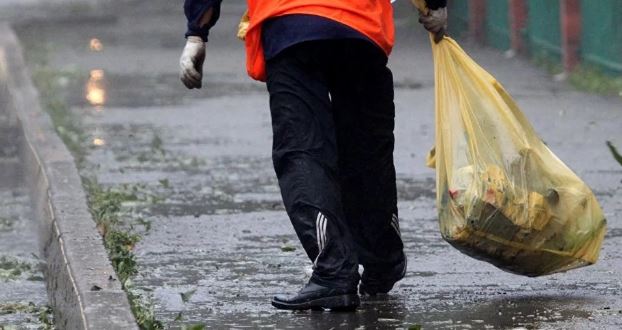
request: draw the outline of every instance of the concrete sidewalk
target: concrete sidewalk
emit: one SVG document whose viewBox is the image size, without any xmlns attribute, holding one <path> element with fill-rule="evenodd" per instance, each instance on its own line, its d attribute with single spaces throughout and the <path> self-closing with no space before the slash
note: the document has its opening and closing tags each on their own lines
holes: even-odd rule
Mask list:
<svg viewBox="0 0 622 330">
<path fill-rule="evenodd" d="M 466 46 L 468 52 L 507 87 L 553 151 L 593 187 L 606 212 L 610 227 L 600 262 L 593 267 L 536 279 L 514 276 L 460 254 L 441 239 L 436 218 L 433 171 L 424 167 L 424 158 L 434 139 L 432 60 L 426 34 L 414 22 L 412 10 L 401 5 L 397 14 L 398 39 L 390 64 L 395 74 L 397 117 L 395 158 L 398 174 L 402 226 L 410 267 L 406 277 L 387 298 L 364 300 L 361 310 L 352 314 L 282 312 L 273 309 L 268 302 L 273 293 L 298 289 L 304 282 L 310 265 L 283 210 L 270 159 L 271 134 L 267 95 L 263 85 L 249 80 L 245 74 L 243 44 L 235 39 L 237 21 L 244 10 L 244 1 L 225 2 L 221 20 L 210 36 L 203 91 L 186 91 L 177 78 L 178 57 L 183 46 L 184 19 L 180 3 L 158 0 L 147 3 L 133 2 L 100 13 L 100 20 L 86 21 L 78 17 L 50 23 L 33 21 L 21 25 L 18 30 L 32 58 L 48 57 L 45 69 L 59 72 L 63 98 L 71 105 L 71 113 L 86 134 L 82 175 L 95 177 L 103 186 L 136 194 L 137 200 L 124 202 L 122 214 L 127 228 L 143 236 L 135 249 L 139 273 L 131 279 L 134 290 L 153 305 L 156 317 L 170 327 L 202 322 L 215 328 L 265 327 L 270 328 L 407 328 L 418 323 L 427 328 L 615 329 L 622 326 L 622 259 L 617 248 L 622 242 L 622 169 L 612 158 L 604 144 L 607 139 L 622 147 L 622 100 L 579 93 L 552 79 L 523 59 L 506 59 L 498 51 Z"/>
<path fill-rule="evenodd" d="M 48 98 L 43 98 L 50 111 L 46 115 L 40 103 L 40 97 L 32 83 L 17 36 L 7 24 L 1 23 L 0 28 L 0 126 L 2 145 L 0 149 L 0 168 L 3 197 L 0 212 L 19 218 L 5 219 L 9 225 L 13 224 L 18 230 L 9 230 L 3 237 L 3 252 L 18 259 L 1 259 L 0 273 L 9 284 L 0 286 L 0 296 L 8 295 L 0 307 L 0 314 L 27 313 L 38 315 L 40 326 L 19 322 L 15 325 L 19 328 L 106 329 L 112 328 L 135 329 L 136 323 L 128 305 L 127 293 L 123 291 L 109 260 L 100 235 L 88 209 L 83 187 L 73 157 L 59 136 L 63 131 L 53 110 L 61 109 L 63 102 L 57 99 L 53 105 Z M 51 309 L 34 303 L 38 299 L 45 299 L 46 290 Z M 14 328 L 10 317 L 1 321 L 0 328 Z M 45 286 L 30 285 L 31 277 L 37 281 L 45 280 Z M 31 265 L 19 254 L 40 260 Z M 12 300 L 20 295 L 27 300 L 21 302 Z M 49 320 L 51 310 L 54 314 L 54 324 Z M 22 319 L 27 322 L 33 322 L 31 316 Z M 23 281 L 28 272 L 35 272 Z M 34 76 L 40 78 L 38 68 Z M 38 251 L 29 255 L 34 247 Z M 43 269 L 43 277 L 37 274 Z"/>
</svg>

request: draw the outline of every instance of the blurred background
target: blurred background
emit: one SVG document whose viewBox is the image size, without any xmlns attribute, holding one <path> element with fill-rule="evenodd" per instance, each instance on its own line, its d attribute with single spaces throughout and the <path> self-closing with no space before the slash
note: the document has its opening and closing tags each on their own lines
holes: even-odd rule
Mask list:
<svg viewBox="0 0 622 330">
<path fill-rule="evenodd" d="M 600 1 L 578 0 L 547 1 L 529 0 L 489 1 L 483 0 L 450 0 L 450 30 L 456 37 L 471 37 L 481 43 L 510 54 L 521 53 L 528 54 L 539 65 L 553 73 L 567 73 L 557 78 L 569 78 L 569 82 L 575 87 L 593 92 L 612 93 L 622 90 L 620 78 L 622 74 L 622 2 L 618 0 L 606 0 Z"/>
<path fill-rule="evenodd" d="M 247 5 L 243 0 L 224 0 L 220 20 L 210 33 L 202 90 L 188 91 L 178 79 L 178 59 L 184 45 L 185 21 L 182 1 L 92 0 L 19 1 L 0 0 L 0 22 L 6 22 L 19 38 L 26 65 L 14 70 L 26 70 L 38 91 L 38 100 L 74 159 L 93 219 L 141 329 L 185 328 L 370 329 L 616 329 L 622 327 L 622 256 L 618 255 L 622 237 L 622 163 L 617 162 L 615 147 L 622 148 L 622 0 L 449 0 L 450 32 L 467 52 L 508 89 L 549 147 L 594 189 L 610 223 L 599 264 L 571 272 L 535 279 L 515 276 L 460 254 L 440 238 L 435 206 L 435 173 L 424 166 L 427 152 L 434 143 L 434 87 L 433 64 L 427 32 L 417 23 L 417 15 L 408 0 L 398 0 L 395 5 L 396 46 L 388 64 L 394 74 L 396 113 L 396 161 L 401 227 L 410 266 L 406 277 L 390 296 L 365 299 L 358 313 L 292 313 L 274 310 L 268 303 L 274 293 L 295 290 L 308 279 L 311 266 L 285 214 L 270 155 L 272 135 L 266 87 L 246 76 L 244 46 L 236 37 L 238 22 Z M 32 198 L 21 175 L 23 165 L 17 147 L 2 149 L 0 203 L 0 329 L 60 329 L 61 309 L 50 298 L 55 290 L 44 284 L 56 275 L 45 271 L 47 262 L 36 237 L 40 220 L 30 208 Z M 3 145 L 15 145 L 12 122 L 2 115 Z"/>
</svg>

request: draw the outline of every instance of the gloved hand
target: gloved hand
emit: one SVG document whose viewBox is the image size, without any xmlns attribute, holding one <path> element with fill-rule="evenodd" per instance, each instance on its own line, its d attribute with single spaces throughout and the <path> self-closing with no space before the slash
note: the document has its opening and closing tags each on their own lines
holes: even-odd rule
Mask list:
<svg viewBox="0 0 622 330">
<path fill-rule="evenodd" d="M 180 60 L 180 78 L 183 84 L 189 89 L 195 88 L 200 89 L 202 86 L 202 70 L 206 52 L 206 45 L 200 37 L 194 36 L 188 36 L 187 41 L 182 53 Z"/>
<path fill-rule="evenodd" d="M 447 9 L 444 7 L 436 10 L 429 10 L 428 14 L 426 15 L 420 12 L 419 23 L 423 24 L 426 29 L 430 32 L 434 34 L 434 39 L 436 43 L 440 42 L 443 38 L 446 33 L 447 25 Z"/>
</svg>

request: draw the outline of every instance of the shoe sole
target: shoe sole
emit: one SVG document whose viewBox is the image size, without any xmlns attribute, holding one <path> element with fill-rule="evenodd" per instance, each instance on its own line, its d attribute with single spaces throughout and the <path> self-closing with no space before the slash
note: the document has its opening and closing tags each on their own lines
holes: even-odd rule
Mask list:
<svg viewBox="0 0 622 330">
<path fill-rule="evenodd" d="M 301 303 L 293 304 L 272 300 L 272 306 L 278 309 L 289 310 L 320 310 L 329 309 L 333 311 L 354 311 L 360 304 L 360 297 L 356 294 L 346 294 L 348 295 L 343 295 L 321 298 Z"/>
</svg>

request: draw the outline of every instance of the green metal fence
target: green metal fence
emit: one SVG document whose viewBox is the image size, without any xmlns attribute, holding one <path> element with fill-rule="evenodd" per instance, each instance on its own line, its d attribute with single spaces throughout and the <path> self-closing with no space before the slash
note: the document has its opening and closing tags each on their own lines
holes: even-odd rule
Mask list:
<svg viewBox="0 0 622 330">
<path fill-rule="evenodd" d="M 581 56 L 583 61 L 601 68 L 611 73 L 622 73 L 622 1 L 618 0 L 581 0 L 582 21 Z"/>
<path fill-rule="evenodd" d="M 521 0 L 521 2 L 513 2 L 509 0 L 489 0 L 482 2 L 471 0 L 448 0 L 450 33 L 454 37 L 466 36 L 468 32 L 477 37 L 484 37 L 488 45 L 503 50 L 509 49 L 513 46 L 522 49 L 520 39 L 514 45 L 511 39 L 521 32 L 527 50 L 535 57 L 545 57 L 549 60 L 558 61 L 562 60 L 562 37 L 560 19 L 560 7 L 563 0 Z M 622 75 L 622 0 L 579 0 L 580 8 L 575 7 L 576 2 L 568 2 L 565 9 L 568 21 L 564 24 L 568 31 L 568 44 L 563 48 L 574 53 L 564 55 L 564 68 L 571 68 L 577 63 L 575 53 L 582 63 L 600 68 L 605 72 L 616 75 Z M 580 38 L 580 48 L 576 54 L 573 41 Z M 513 26 L 521 30 L 512 31 L 510 15 L 518 22 Z M 522 27 L 525 4 L 527 9 L 526 26 Z M 485 11 L 472 8 L 485 3 Z M 575 12 L 580 12 L 580 22 L 576 20 Z M 580 36 L 575 35 L 575 31 L 582 31 Z"/>
<path fill-rule="evenodd" d="M 494 0 L 486 2 L 486 7 L 485 28 L 486 42 L 493 47 L 503 50 L 509 49 L 511 45 L 510 38 L 509 13 L 509 0 Z"/>
<path fill-rule="evenodd" d="M 448 6 L 452 9 L 448 11 L 449 16 L 448 19 L 448 25 L 449 33 L 452 37 L 459 38 L 468 35 L 469 17 L 469 0 L 448 0 Z"/>
<path fill-rule="evenodd" d="M 527 39 L 531 53 L 535 55 L 545 55 L 554 57 L 558 59 L 561 58 L 561 39 L 560 16 L 560 1 L 556 0 L 528 0 Z M 599 2 L 603 0 L 590 0 L 595 2 Z"/>
</svg>

